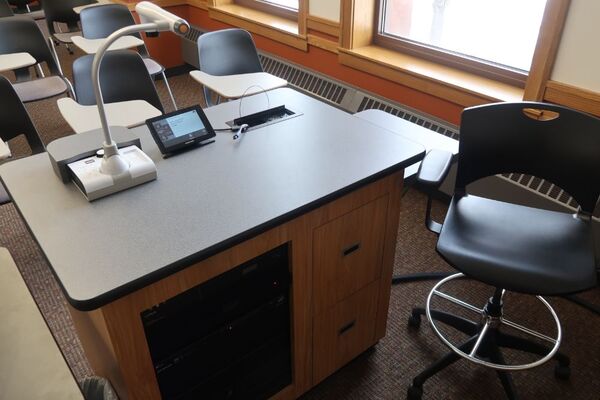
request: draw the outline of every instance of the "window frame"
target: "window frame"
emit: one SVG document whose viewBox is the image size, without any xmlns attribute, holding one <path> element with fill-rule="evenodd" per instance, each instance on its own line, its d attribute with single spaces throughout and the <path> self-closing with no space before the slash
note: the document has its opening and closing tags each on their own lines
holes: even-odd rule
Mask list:
<svg viewBox="0 0 600 400">
<path fill-rule="evenodd" d="M 297 21 L 299 17 L 299 11 L 287 7 L 274 4 L 267 1 L 257 0 L 235 0 L 235 3 L 245 7 L 251 8 L 267 13 L 288 19 L 292 20 Z"/>
<path fill-rule="evenodd" d="M 373 38 L 373 44 L 408 54 L 444 65 L 455 68 L 518 87 L 524 88 L 529 75 L 529 71 L 523 71 L 513 68 L 503 66 L 481 59 L 466 55 L 461 55 L 432 46 L 426 44 L 418 43 L 408 39 L 383 33 L 383 29 L 385 16 L 384 13 L 384 5 L 389 0 L 376 0 L 376 5 Z M 542 31 L 541 26 L 537 41 L 539 42 Z M 549 1 L 544 12 L 548 9 L 550 1 Z M 535 55 L 532 55 L 532 64 Z"/>
</svg>

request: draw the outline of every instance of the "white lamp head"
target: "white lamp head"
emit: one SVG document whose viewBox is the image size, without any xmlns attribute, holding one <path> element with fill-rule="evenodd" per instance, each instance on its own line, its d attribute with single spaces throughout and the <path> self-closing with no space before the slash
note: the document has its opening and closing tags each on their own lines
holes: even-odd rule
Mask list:
<svg viewBox="0 0 600 400">
<path fill-rule="evenodd" d="M 141 1 L 134 7 L 140 17 L 141 23 L 156 23 L 159 31 L 171 31 L 181 36 L 185 35 L 189 32 L 190 27 L 187 21 L 175 15 L 148 1 Z"/>
</svg>

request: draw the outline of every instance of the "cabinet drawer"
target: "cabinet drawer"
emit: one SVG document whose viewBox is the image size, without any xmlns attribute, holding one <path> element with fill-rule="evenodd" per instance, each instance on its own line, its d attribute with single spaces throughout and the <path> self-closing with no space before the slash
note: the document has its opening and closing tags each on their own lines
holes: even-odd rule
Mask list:
<svg viewBox="0 0 600 400">
<path fill-rule="evenodd" d="M 375 281 L 368 286 L 326 311 L 315 316 L 313 330 L 313 384 L 316 384 L 374 344 L 376 325 L 377 306 L 380 281 Z"/>
<path fill-rule="evenodd" d="M 315 229 L 313 237 L 314 260 L 313 269 L 314 307 L 315 313 L 320 313 L 380 277 L 388 201 L 388 196 L 386 195 L 332 221 Z"/>
</svg>

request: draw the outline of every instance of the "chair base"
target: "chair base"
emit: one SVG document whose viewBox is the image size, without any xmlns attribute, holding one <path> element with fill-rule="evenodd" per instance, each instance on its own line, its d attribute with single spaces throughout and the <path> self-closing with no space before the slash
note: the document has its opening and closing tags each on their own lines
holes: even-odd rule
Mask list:
<svg viewBox="0 0 600 400">
<path fill-rule="evenodd" d="M 509 371 L 527 369 L 541 364 L 552 358 L 558 362 L 555 371 L 555 377 L 566 380 L 570 375 L 569 358 L 557 350 L 560 340 L 560 329 L 558 325 L 558 337 L 555 341 L 553 348 L 549 348 L 539 343 L 503 332 L 499 329 L 502 324 L 502 298 L 504 291 L 497 288 L 495 293 L 484 308 L 480 310 L 465 303 L 462 304 L 473 311 L 481 311 L 482 322 L 476 322 L 445 312 L 428 308 L 433 294 L 438 294 L 437 288 L 451 279 L 461 278 L 462 274 L 456 274 L 450 279 L 445 279 L 435 286 L 428 299 L 427 308 L 414 308 L 408 322 L 409 326 L 416 328 L 420 326 L 422 315 L 426 315 L 437 335 L 453 350 L 426 369 L 413 379 L 412 384 L 407 391 L 407 400 L 420 400 L 423 394 L 423 385 L 427 379 L 462 358 L 466 358 L 479 364 L 494 368 L 509 399 L 517 399 L 516 390 Z M 541 356 L 541 359 L 533 363 L 522 365 L 513 365 L 507 364 L 502 353 L 502 348 L 511 349 Z M 440 322 L 457 330 L 469 336 L 468 340 L 458 346 L 453 345 L 443 337 L 435 325 L 434 321 Z M 530 330 L 528 334 L 539 337 L 545 336 Z M 555 316 L 548 304 L 544 303 Z M 447 295 L 446 299 L 455 302 L 456 299 L 450 300 Z"/>
<path fill-rule="evenodd" d="M 505 348 L 517 350 L 538 355 L 545 355 L 551 350 L 537 343 L 518 337 L 502 333 L 497 330 L 492 330 L 487 333 L 488 338 L 479 347 L 479 356 L 488 358 L 492 363 L 505 363 L 501 349 Z M 420 400 L 423 395 L 423 385 L 429 378 L 462 358 L 456 352 L 449 352 L 414 378 L 407 392 L 407 400 Z M 464 351 L 471 350 L 478 337 L 478 333 L 481 329 L 480 324 L 440 311 L 432 310 L 432 318 L 449 325 L 470 336 L 459 348 Z M 554 371 L 556 378 L 565 380 L 570 377 L 570 359 L 565 355 L 557 351 L 552 357 L 558 362 Z M 514 400 L 519 399 L 509 371 L 496 370 L 498 376 L 507 395 L 507 399 Z M 414 328 L 419 328 L 421 321 L 421 316 L 426 314 L 425 308 L 414 308 L 407 324 Z"/>
</svg>

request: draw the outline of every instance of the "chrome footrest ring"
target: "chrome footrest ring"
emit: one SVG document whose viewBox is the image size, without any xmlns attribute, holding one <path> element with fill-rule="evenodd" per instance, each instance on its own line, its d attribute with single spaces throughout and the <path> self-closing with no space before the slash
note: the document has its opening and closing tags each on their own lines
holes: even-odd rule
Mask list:
<svg viewBox="0 0 600 400">
<path fill-rule="evenodd" d="M 480 317 L 487 318 L 483 309 L 474 306 L 440 291 L 439 288 L 451 280 L 460 279 L 466 276 L 461 273 L 457 273 L 445 278 L 436 284 L 430 292 L 427 298 L 425 309 L 427 318 L 433 330 L 443 343 L 450 348 L 453 352 L 462 357 L 477 364 L 498 370 L 511 371 L 523 370 L 533 368 L 543 364 L 551 359 L 557 352 L 561 342 L 562 336 L 562 331 L 560 323 L 556 313 L 549 303 L 542 296 L 535 296 L 548 310 L 553 318 L 556 326 L 557 333 L 555 338 L 550 337 L 509 320 L 501 318 L 495 321 L 487 320 L 479 334 L 480 336 L 469 353 L 462 351 L 448 340 L 442 333 L 436 324 L 431 314 L 431 301 L 434 296 L 444 299 L 475 313 L 478 313 Z M 523 364 L 500 364 L 487 361 L 477 357 L 477 352 L 479 345 L 483 342 L 483 338 L 492 323 L 502 325 L 508 326 L 523 333 L 551 343 L 552 347 L 547 354 L 534 362 Z"/>
</svg>

